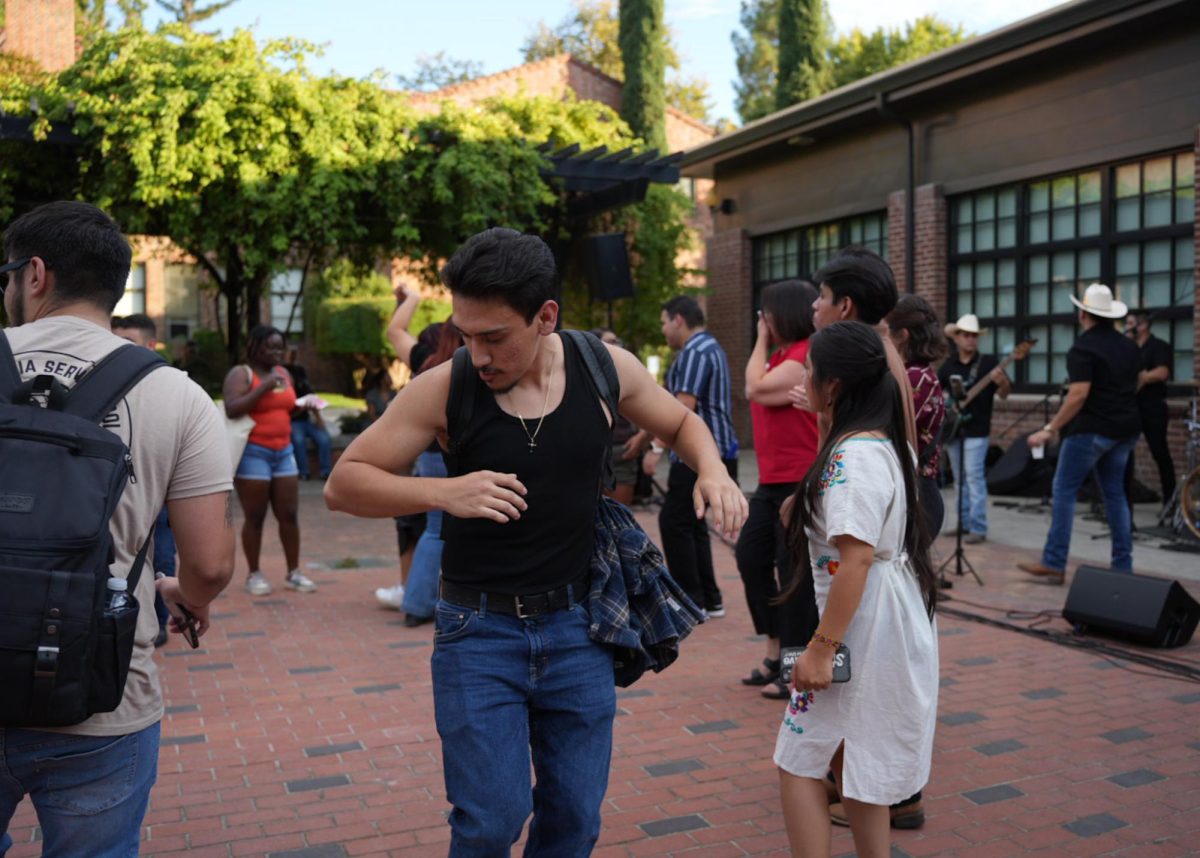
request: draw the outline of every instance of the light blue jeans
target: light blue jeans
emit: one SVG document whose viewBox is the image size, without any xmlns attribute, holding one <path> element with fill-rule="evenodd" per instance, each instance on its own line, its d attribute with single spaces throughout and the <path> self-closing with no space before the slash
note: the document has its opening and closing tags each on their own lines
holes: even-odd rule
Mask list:
<svg viewBox="0 0 1200 858">
<path fill-rule="evenodd" d="M 404 613 L 423 618 L 431 618 L 436 603 L 441 564 L 441 559 L 444 543 L 440 535 L 444 513 L 440 510 L 432 509 L 426 513 L 425 527 L 416 545 L 401 607 Z M 418 458 L 414 472 L 417 477 L 447 478 L 447 470 L 442 453 L 424 452 Z"/>
<path fill-rule="evenodd" d="M 1042 562 L 1044 566 L 1061 571 L 1065 570 L 1069 551 L 1077 493 L 1094 467 L 1097 475 L 1112 539 L 1111 570 L 1121 572 L 1132 572 L 1132 543 L 1131 520 L 1124 487 L 1124 471 L 1137 438 L 1118 440 L 1097 434 L 1090 433 L 1068 436 L 1062 440 L 1053 483 L 1052 520 L 1043 553 Z"/>
<path fill-rule="evenodd" d="M 945 451 L 950 460 L 956 487 L 961 486 L 962 495 L 961 506 L 963 512 L 962 519 L 965 532 L 987 535 L 987 489 L 985 467 L 989 439 L 986 437 L 955 439 L 946 445 Z M 963 462 L 966 472 L 965 481 L 960 472 L 960 446 L 965 443 Z M 954 499 L 956 515 L 960 510 L 957 492 Z"/>
<path fill-rule="evenodd" d="M 327 478 L 332 468 L 331 457 L 331 439 L 326 429 L 310 420 L 293 421 L 291 425 L 292 446 L 300 478 L 307 479 L 310 475 L 307 445 L 307 440 L 311 439 L 316 447 L 320 477 Z"/>
<path fill-rule="evenodd" d="M 588 638 L 589 614 L 586 603 L 527 619 L 441 601 L 436 607 L 434 649 L 431 661 L 437 730 L 441 738 L 447 796 L 452 805 L 450 858 L 494 858 L 508 855 L 532 812 L 525 856 L 589 856 L 600 833 L 601 807 L 608 781 L 615 702 L 612 650 Z M 531 757 L 537 785 L 530 784 Z"/>
<path fill-rule="evenodd" d="M 0 858 L 14 843 L 6 831 L 14 811 L 25 794 L 29 794 L 42 831 L 42 858 L 126 858 L 138 855 L 141 826 L 147 807 L 150 790 L 156 779 L 160 726 L 158 722 L 138 732 L 122 736 L 92 737 L 16 728 L 0 728 L 0 833 Z"/>
</svg>

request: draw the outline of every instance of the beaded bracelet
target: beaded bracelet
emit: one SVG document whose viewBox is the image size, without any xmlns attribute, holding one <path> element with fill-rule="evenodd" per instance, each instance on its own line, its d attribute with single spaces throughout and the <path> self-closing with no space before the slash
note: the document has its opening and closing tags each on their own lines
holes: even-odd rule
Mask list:
<svg viewBox="0 0 1200 858">
<path fill-rule="evenodd" d="M 842 646 L 842 642 L 831 638 L 815 631 L 812 636 L 811 642 L 819 643 L 833 649 L 836 649 Z"/>
</svg>

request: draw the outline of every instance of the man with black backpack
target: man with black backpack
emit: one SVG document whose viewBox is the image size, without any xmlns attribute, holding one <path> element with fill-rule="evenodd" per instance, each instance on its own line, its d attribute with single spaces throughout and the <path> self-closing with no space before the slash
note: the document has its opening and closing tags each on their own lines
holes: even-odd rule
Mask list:
<svg viewBox="0 0 1200 858">
<path fill-rule="evenodd" d="M 377 421 L 346 449 L 325 487 L 329 508 L 373 518 L 444 509 L 442 573 L 431 662 L 436 720 L 442 744 L 454 855 L 507 855 L 532 811 L 526 855 L 589 855 L 598 835 L 611 755 L 615 702 L 613 649 L 592 639 L 590 629 L 604 618 L 590 614 L 589 571 L 601 484 L 611 447 L 611 418 L 596 380 L 596 364 L 616 381 L 618 412 L 670 444 L 698 475 L 693 501 L 698 518 L 709 504 L 722 531 L 735 534 L 747 514 L 746 499 L 728 475 L 704 421 L 655 384 L 632 353 L 598 344 L 590 335 L 558 334 L 557 274 L 553 254 L 541 238 L 495 228 L 470 238 L 440 273 L 453 298 L 452 323 L 465 339 L 463 356 L 414 377 Z M 400 476 L 435 439 L 448 451 L 448 479 Z M 537 787 L 530 783 L 531 756 Z"/>
<path fill-rule="evenodd" d="M 124 291 L 130 268 L 131 248 L 114 221 L 96 207 L 80 202 L 56 202 L 36 208 L 12 223 L 4 233 L 5 264 L 0 267 L 9 328 L 0 333 L 0 595 L 6 610 L 0 629 L 0 755 L 5 767 L 0 789 L 0 855 L 13 843 L 6 830 L 17 804 L 28 793 L 38 815 L 46 855 L 134 855 L 157 766 L 162 696 L 152 657 L 158 626 L 154 611 L 155 581 L 143 568 L 155 518 L 166 500 L 179 552 L 177 576 L 156 584 L 165 600 L 193 614 L 198 635 L 208 628 L 208 606 L 232 576 L 234 542 L 230 507 L 231 467 L 223 424 L 216 407 L 202 389 L 151 352 L 126 342 L 109 331 L 111 313 Z"/>
</svg>

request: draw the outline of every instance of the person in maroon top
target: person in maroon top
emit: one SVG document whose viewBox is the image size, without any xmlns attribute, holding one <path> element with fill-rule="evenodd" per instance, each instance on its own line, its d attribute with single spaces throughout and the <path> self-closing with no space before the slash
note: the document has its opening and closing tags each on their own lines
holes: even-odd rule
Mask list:
<svg viewBox="0 0 1200 858">
<path fill-rule="evenodd" d="M 243 455 L 236 468 L 234 486 L 245 516 L 242 532 L 242 544 L 250 572 L 246 584 L 247 591 L 256 596 L 268 595 L 273 589 L 259 567 L 263 525 L 269 503 L 277 521 L 288 570 L 285 583 L 291 589 L 307 593 L 314 592 L 317 586 L 299 570 L 298 469 L 292 447 L 290 413 L 295 408 L 296 396 L 290 375 L 282 365 L 286 345 L 283 333 L 274 327 L 257 325 L 248 334 L 245 363 L 231 368 L 223 383 L 225 413 L 230 419 L 249 414 L 255 422 Z"/>
<path fill-rule="evenodd" d="M 945 405 L 942 387 L 932 364 L 944 357 L 947 351 L 947 344 L 934 311 L 925 299 L 913 294 L 905 294 L 885 319 L 890 338 L 903 359 L 912 391 L 918 442 L 918 474 L 921 505 L 926 514 L 930 534 L 940 533 L 944 517 L 944 503 L 937 482 L 940 455 L 938 443 L 945 414 Z"/>
<path fill-rule="evenodd" d="M 759 485 L 750 500 L 749 516 L 736 545 L 736 559 L 756 633 L 767 635 L 767 652 L 762 664 L 741 680 L 744 685 L 764 686 L 763 697 L 785 699 L 790 695 L 780 679 L 780 647 L 806 645 L 818 620 L 814 601 L 810 598 L 811 611 L 796 607 L 800 601 L 783 606 L 772 603 L 792 579 L 792 566 L 779 513 L 783 501 L 791 496 L 815 459 L 818 447 L 816 414 L 792 407 L 788 392 L 804 378 L 803 364 L 808 350 L 808 338 L 813 332 L 813 305 L 818 290 L 806 280 L 790 280 L 768 285 L 762 292 L 756 342 L 746 369 L 746 397 L 750 401 L 755 451 L 759 473 Z"/>
</svg>

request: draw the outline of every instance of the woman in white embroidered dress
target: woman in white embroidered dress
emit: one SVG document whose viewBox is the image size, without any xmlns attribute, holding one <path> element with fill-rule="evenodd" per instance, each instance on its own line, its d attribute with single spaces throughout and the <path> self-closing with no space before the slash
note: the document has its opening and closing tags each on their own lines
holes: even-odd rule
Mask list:
<svg viewBox="0 0 1200 858">
<path fill-rule="evenodd" d="M 929 778 L 938 689 L 937 639 L 932 617 L 937 586 L 929 555 L 930 539 L 918 504 L 914 454 L 907 443 L 901 390 L 889 370 L 883 344 L 875 330 L 859 322 L 837 322 L 813 335 L 806 365 L 809 402 L 828 418 L 830 427 L 813 466 L 797 490 L 789 533 L 790 547 L 797 563 L 810 562 L 821 620 L 815 635 L 793 670 L 790 701 L 778 737 L 774 759 L 780 770 L 783 809 L 793 856 L 830 856 L 831 835 L 824 776 L 830 767 L 838 779 L 859 858 L 890 855 L 889 806 L 916 793 Z M 843 641 L 849 651 L 852 675 L 848 682 L 831 684 L 835 650 Z"/>
</svg>

